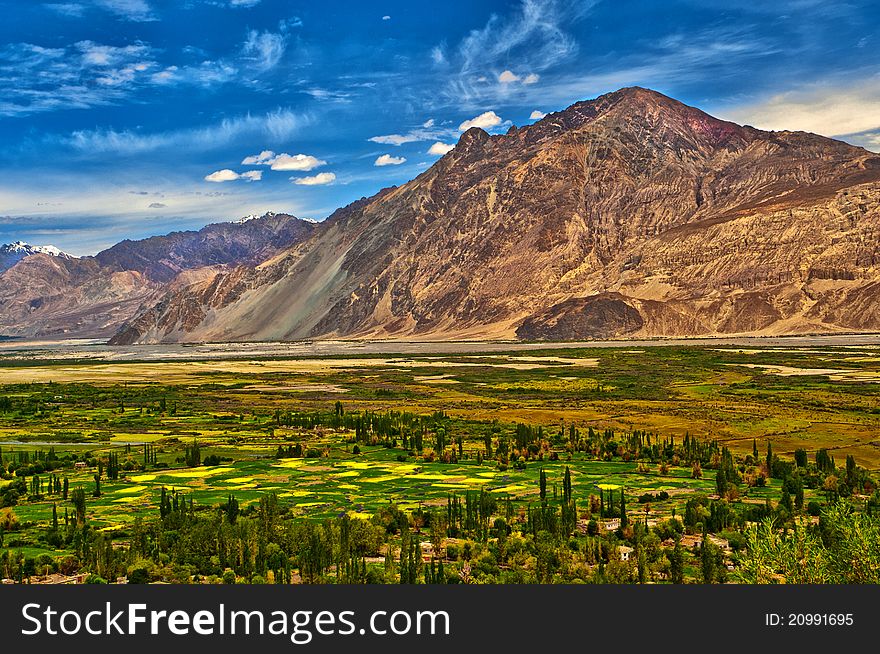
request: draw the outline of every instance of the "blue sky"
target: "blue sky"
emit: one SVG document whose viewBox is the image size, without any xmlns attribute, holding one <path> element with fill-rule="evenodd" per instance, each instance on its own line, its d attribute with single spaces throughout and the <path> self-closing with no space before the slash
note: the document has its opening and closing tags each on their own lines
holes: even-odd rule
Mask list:
<svg viewBox="0 0 880 654">
<path fill-rule="evenodd" d="M 805 129 L 880 151 L 880 9 L 875 2 L 697 0 L 687 1 L 557 2 L 550 0 L 439 2 L 227 0 L 92 0 L 0 2 L 0 243 L 19 239 L 57 246 L 75 254 L 91 254 L 124 238 L 137 238 L 273 210 L 321 220 L 338 207 L 390 185 L 405 183 L 436 161 L 470 123 L 496 133 L 582 100 L 631 84 L 650 87 L 728 119 L 770 129 Z"/>
</svg>

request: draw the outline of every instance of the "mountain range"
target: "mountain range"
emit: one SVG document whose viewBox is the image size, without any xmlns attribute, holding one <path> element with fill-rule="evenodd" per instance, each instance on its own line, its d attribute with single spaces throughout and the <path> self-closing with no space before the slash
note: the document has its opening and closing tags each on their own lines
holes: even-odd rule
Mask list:
<svg viewBox="0 0 880 654">
<path fill-rule="evenodd" d="M 71 257 L 52 247 L 34 247 L 19 243 L 18 260 L 6 269 L 0 266 L 0 335 L 9 336 L 53 338 L 62 337 L 110 337 L 145 305 L 150 307 L 172 290 L 215 275 L 231 266 L 252 266 L 309 236 L 316 224 L 285 214 L 269 213 L 261 217 L 243 221 L 211 224 L 197 231 L 183 231 L 136 241 L 125 240 L 91 257 Z"/>
<path fill-rule="evenodd" d="M 880 155 L 835 140 L 803 132 L 769 132 L 724 121 L 648 89 L 628 88 L 575 104 L 530 125 L 493 136 L 478 128 L 468 129 L 450 152 L 412 181 L 355 202 L 315 225 L 286 216 L 285 227 L 233 236 L 229 222 L 198 231 L 121 244 L 88 259 L 63 259 L 43 254 L 27 256 L 0 275 L 0 334 L 58 334 L 58 316 L 76 317 L 76 334 L 112 335 L 111 343 L 260 340 L 344 337 L 430 339 L 468 338 L 571 339 L 738 334 L 788 334 L 880 330 Z M 42 269 L 85 266 L 68 293 L 47 313 L 45 290 L 30 286 L 28 299 L 15 299 L 23 266 Z M 86 320 L 81 313 L 91 306 L 103 307 L 101 320 Z"/>
</svg>

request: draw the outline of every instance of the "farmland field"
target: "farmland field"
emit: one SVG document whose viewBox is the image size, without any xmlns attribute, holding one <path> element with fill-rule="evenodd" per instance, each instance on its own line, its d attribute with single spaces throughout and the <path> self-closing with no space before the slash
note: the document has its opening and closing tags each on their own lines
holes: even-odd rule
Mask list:
<svg viewBox="0 0 880 654">
<path fill-rule="evenodd" d="M 0 458 L 8 468 L 0 492 L 22 477 L 31 485 L 6 511 L 14 512 L 16 526 L 8 526 L 3 549 L 7 562 L 14 552 L 23 559 L 84 557 L 73 538 L 46 538 L 60 512 L 72 523 L 73 508 L 60 494 L 59 483 L 86 490 L 88 530 L 124 550 L 136 522 L 163 514 L 163 496 L 211 511 L 234 500 L 245 514 L 271 494 L 289 521 L 327 522 L 347 517 L 373 524 L 390 506 L 413 519 L 416 530 L 430 515 L 448 514 L 452 499 L 489 497 L 508 524 L 530 523 L 532 510 L 560 497 L 578 508 L 579 526 L 616 515 L 609 503 L 623 495 L 629 516 L 651 526 L 685 514 L 694 498 L 719 497 L 715 469 L 727 451 L 738 469 L 736 490 L 720 499 L 740 512 L 777 504 L 789 475 L 761 468 L 768 446 L 777 458 L 790 461 L 801 448 L 813 459 L 820 450 L 842 463 L 850 456 L 868 481 L 880 467 L 880 339 L 863 338 L 858 342 L 814 339 L 808 344 L 752 343 L 572 345 L 504 349 L 498 344 L 474 344 L 451 352 L 441 344 L 422 344 L 404 354 L 342 350 L 291 356 L 268 347 L 255 355 L 251 347 L 184 358 L 151 356 L 138 360 L 118 360 L 110 349 L 14 347 L 0 349 Z M 804 483 L 800 503 L 830 501 L 825 487 Z M 699 445 L 705 474 L 679 448 Z M 395 534 L 373 554 L 398 548 Z M 858 488 L 867 498 L 874 489 L 870 480 Z"/>
</svg>

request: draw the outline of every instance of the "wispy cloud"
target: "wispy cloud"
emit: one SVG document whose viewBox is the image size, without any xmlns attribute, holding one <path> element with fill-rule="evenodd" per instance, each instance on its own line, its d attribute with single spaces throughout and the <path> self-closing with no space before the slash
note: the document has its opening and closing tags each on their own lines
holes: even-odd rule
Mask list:
<svg viewBox="0 0 880 654">
<path fill-rule="evenodd" d="M 533 110 L 530 115 L 529 118 L 532 120 L 539 120 L 545 117 L 547 114 L 538 110 Z"/>
<path fill-rule="evenodd" d="M 81 41 L 65 48 L 49 48 L 30 43 L 11 43 L 0 50 L 0 115 L 11 116 L 47 111 L 62 108 L 85 108 L 110 104 L 124 97 L 123 87 L 135 82 L 145 80 L 156 64 L 153 58 L 156 52 L 149 46 L 140 42 L 121 47 L 98 44 L 92 41 Z"/>
<path fill-rule="evenodd" d="M 71 108 L 84 109 L 121 103 L 134 97 L 141 91 L 159 86 L 190 85 L 212 88 L 235 81 L 248 86 L 256 84 L 255 77 L 276 68 L 283 60 L 287 47 L 289 30 L 302 24 L 298 18 L 280 20 L 277 32 L 249 30 L 238 48 L 223 56 L 211 57 L 197 49 L 185 48 L 177 61 L 167 61 L 168 54 L 143 41 L 135 41 L 126 45 L 110 45 L 92 40 L 83 40 L 61 47 L 47 47 L 33 43 L 8 43 L 0 48 L 0 116 L 19 116 Z M 153 15 L 148 3 L 106 3 L 130 18 Z M 75 16 L 83 4 L 56 5 L 55 10 Z M 339 99 L 335 91 L 326 91 L 327 96 Z"/>
<path fill-rule="evenodd" d="M 457 52 L 461 73 L 485 72 L 496 67 L 501 60 L 516 61 L 528 70 L 543 70 L 569 58 L 578 51 L 577 40 L 566 30 L 570 25 L 584 16 L 595 5 L 594 1 L 566 2 L 555 0 L 521 0 L 519 10 L 504 18 L 494 14 L 483 28 L 471 31 L 460 43 Z"/>
<path fill-rule="evenodd" d="M 128 130 L 118 131 L 108 129 L 76 131 L 66 137 L 49 137 L 50 139 L 72 148 L 86 155 L 101 155 L 107 153 L 135 154 L 167 149 L 183 148 L 202 151 L 220 148 L 243 138 L 262 138 L 280 142 L 288 139 L 311 121 L 309 116 L 295 113 L 288 109 L 279 109 L 262 115 L 246 115 L 224 119 L 218 123 L 202 127 L 144 134 Z"/>
<path fill-rule="evenodd" d="M 69 17 L 78 18 L 82 17 L 84 15 L 86 8 L 83 4 L 70 2 L 68 3 L 47 3 L 45 6 L 49 9 L 61 15 Z"/>
<path fill-rule="evenodd" d="M 527 97 L 544 104 L 564 106 L 572 102 L 626 86 L 639 85 L 666 91 L 695 85 L 704 86 L 709 78 L 715 83 L 741 76 L 744 69 L 770 61 L 782 51 L 783 46 L 770 36 L 758 33 L 749 25 L 716 25 L 702 30 L 678 31 L 658 39 L 645 41 L 629 54 L 598 59 L 585 74 L 568 72 L 561 74 L 553 72 L 542 76 L 538 92 Z"/>
<path fill-rule="evenodd" d="M 454 131 L 443 127 L 437 126 L 434 119 L 429 119 L 420 126 L 416 128 L 408 130 L 406 133 L 400 134 L 399 133 L 375 136 L 368 139 L 371 142 L 388 145 L 400 146 L 404 144 L 422 141 L 436 140 L 454 134 Z"/>
<path fill-rule="evenodd" d="M 93 0 L 96 5 L 112 13 L 122 20 L 134 22 L 147 22 L 159 20 L 153 9 L 150 3 L 145 0 Z"/>
<path fill-rule="evenodd" d="M 259 71 L 266 71 L 276 66 L 281 60 L 285 52 L 287 40 L 285 34 L 265 31 L 250 30 L 242 47 L 242 56 L 244 61 Z"/>
<path fill-rule="evenodd" d="M 506 96 L 515 88 L 536 84 L 540 79 L 540 73 L 574 58 L 579 49 L 579 44 L 570 30 L 596 4 L 594 0 L 578 2 L 566 2 L 559 0 L 521 0 L 517 9 L 506 16 L 493 15 L 482 28 L 473 30 L 452 49 L 442 42 L 432 48 L 430 55 L 434 65 L 450 74 L 444 98 L 449 102 L 457 98 L 464 104 Z"/>
</svg>

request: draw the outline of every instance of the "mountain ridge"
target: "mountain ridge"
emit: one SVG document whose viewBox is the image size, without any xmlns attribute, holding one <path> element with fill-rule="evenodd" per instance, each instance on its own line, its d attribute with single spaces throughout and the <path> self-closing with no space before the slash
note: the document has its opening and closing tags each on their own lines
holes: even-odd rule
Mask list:
<svg viewBox="0 0 880 654">
<path fill-rule="evenodd" d="M 337 210 L 305 240 L 251 270 L 224 272 L 178 289 L 127 323 L 113 341 L 118 343 L 205 340 L 278 340 L 333 337 L 404 338 L 515 337 L 523 338 L 587 338 L 626 335 L 700 335 L 767 332 L 836 331 L 852 326 L 838 300 L 857 297 L 863 306 L 858 329 L 880 329 L 870 308 L 878 258 L 876 232 L 880 156 L 852 145 L 804 132 L 768 132 L 724 121 L 653 91 L 632 87 L 578 103 L 529 125 L 494 136 L 474 127 L 464 132 L 454 148 L 413 180 Z"/>
</svg>

